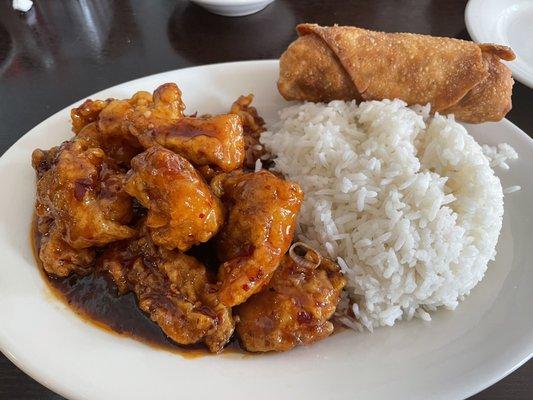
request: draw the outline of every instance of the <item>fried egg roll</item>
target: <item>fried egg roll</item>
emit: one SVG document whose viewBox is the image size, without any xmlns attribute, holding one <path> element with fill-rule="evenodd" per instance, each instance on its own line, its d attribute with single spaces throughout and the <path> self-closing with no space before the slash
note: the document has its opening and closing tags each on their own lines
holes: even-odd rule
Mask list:
<svg viewBox="0 0 533 400">
<path fill-rule="evenodd" d="M 406 33 L 389 33 L 377 32 L 354 27 L 324 27 L 314 24 L 302 24 L 297 26 L 299 38 L 290 45 L 280 59 L 279 91 L 286 100 L 304 100 L 318 102 L 328 102 L 334 100 L 352 100 L 363 101 L 399 98 L 409 104 L 431 104 L 432 113 L 454 114 L 456 119 L 471 123 L 479 123 L 487 121 L 497 121 L 503 118 L 511 108 L 511 99 L 513 80 L 510 71 L 500 60 L 511 61 L 516 57 L 509 47 L 490 44 L 480 44 L 456 39 Z"/>
</svg>

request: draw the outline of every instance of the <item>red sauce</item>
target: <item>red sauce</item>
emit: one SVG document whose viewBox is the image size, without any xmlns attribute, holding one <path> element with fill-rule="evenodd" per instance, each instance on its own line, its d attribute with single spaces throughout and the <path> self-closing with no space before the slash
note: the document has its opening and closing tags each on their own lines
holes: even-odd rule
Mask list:
<svg viewBox="0 0 533 400">
<path fill-rule="evenodd" d="M 202 356 L 213 355 L 202 345 L 185 346 L 179 345 L 169 339 L 156 324 L 138 308 L 134 293 L 128 293 L 119 297 L 115 285 L 107 275 L 95 272 L 86 276 L 73 275 L 66 278 L 58 278 L 47 275 L 44 270 L 38 256 L 41 239 L 34 219 L 31 230 L 31 242 L 37 264 L 52 293 L 60 300 L 67 304 L 72 310 L 86 322 L 112 333 L 132 338 L 156 348 L 171 351 L 187 358 L 194 358 Z M 205 265 L 210 272 L 216 273 L 218 265 L 213 244 L 209 242 L 203 245 L 194 247 L 187 253 L 195 257 Z M 250 354 L 240 347 L 235 335 L 231 341 L 221 354 Z M 300 313 L 298 317 L 299 322 L 303 323 L 311 317 L 305 313 Z M 335 328 L 334 334 L 345 329 L 338 323 L 333 320 Z"/>
<path fill-rule="evenodd" d="M 224 126 L 217 126 L 217 123 L 222 125 L 225 121 L 217 117 L 214 117 L 210 119 L 184 117 L 180 120 L 170 125 L 164 126 L 159 126 L 156 136 L 160 136 L 166 138 L 182 138 L 187 139 L 194 138 L 198 136 L 204 136 L 217 138 L 220 137 L 225 128 Z"/>
<path fill-rule="evenodd" d="M 173 125 L 166 127 L 163 131 L 166 136 L 175 137 L 192 138 L 198 136 L 203 136 L 218 137 L 220 134 L 214 125 L 209 123 L 203 123 L 197 126 L 186 118 L 184 118 Z"/>
<path fill-rule="evenodd" d="M 40 236 L 34 220 L 32 227 L 32 246 L 37 263 L 53 294 L 59 299 L 64 302 L 84 320 L 107 331 L 133 338 L 151 346 L 169 351 L 175 352 L 187 358 L 193 358 L 212 354 L 202 345 L 185 346 L 179 345 L 167 338 L 157 324 L 150 320 L 138 307 L 133 292 L 118 296 L 115 285 L 108 276 L 98 273 L 82 276 L 73 275 L 66 278 L 51 277 L 45 273 L 38 256 L 40 244 Z M 235 339 L 224 349 L 223 353 L 245 353 Z M 214 255 L 209 251 L 200 251 L 203 249 L 196 249 L 195 253 L 205 253 L 201 260 L 208 265 L 213 265 Z"/>
</svg>

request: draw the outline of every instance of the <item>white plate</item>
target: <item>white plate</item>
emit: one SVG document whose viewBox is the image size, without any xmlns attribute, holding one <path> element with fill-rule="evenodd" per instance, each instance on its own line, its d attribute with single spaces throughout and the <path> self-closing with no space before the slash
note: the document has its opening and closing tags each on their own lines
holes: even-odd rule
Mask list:
<svg viewBox="0 0 533 400">
<path fill-rule="evenodd" d="M 510 46 L 516 54 L 516 59 L 511 62 L 506 62 L 516 79 L 533 89 L 533 0 L 470 0 L 465 10 L 465 20 L 468 31 L 474 41 L 480 43 L 495 43 Z"/>
<path fill-rule="evenodd" d="M 531 287 L 533 278 L 531 238 L 533 234 L 533 187 L 531 173 L 533 169 L 533 141 L 509 121 L 470 126 L 469 131 L 482 143 L 509 142 L 519 153 L 520 159 L 512 164 L 512 169 L 500 174 L 504 186 L 521 185 L 523 190 L 506 197 L 504 225 L 498 246 L 498 257 L 490 265 L 485 279 L 455 312 L 443 311 L 436 313 L 431 324 L 416 320 L 377 330 L 374 334 L 345 331 L 314 345 L 282 354 L 247 356 L 235 354 L 187 359 L 172 353 L 152 348 L 130 339 L 110 334 L 83 321 L 50 294 L 35 264 L 29 242 L 29 231 L 34 199 L 34 174 L 30 166 L 30 154 L 35 147 L 48 148 L 69 137 L 69 107 L 57 113 L 30 131 L 0 158 L 0 216 L 0 348 L 13 362 L 38 381 L 68 398 L 97 400 L 154 398 L 160 400 L 181 398 L 210 399 L 216 398 L 293 399 L 355 398 L 366 399 L 458 399 L 467 397 L 497 381 L 527 360 L 533 354 L 533 291 Z M 255 104 L 268 121 L 274 118 L 278 109 L 286 105 L 275 89 L 279 65 L 275 61 L 254 61 L 183 69 L 146 77 L 114 87 L 91 96 L 95 98 L 126 97 L 141 89 L 152 90 L 161 83 L 175 81 L 182 89 L 189 112 L 213 113 L 227 111 L 232 101 L 242 94 L 253 92 L 256 96 Z"/>
</svg>

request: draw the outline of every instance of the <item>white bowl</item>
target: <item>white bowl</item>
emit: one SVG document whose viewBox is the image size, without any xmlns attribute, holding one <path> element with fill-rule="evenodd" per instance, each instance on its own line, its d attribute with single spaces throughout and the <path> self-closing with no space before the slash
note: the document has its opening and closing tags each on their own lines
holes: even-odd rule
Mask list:
<svg viewBox="0 0 533 400">
<path fill-rule="evenodd" d="M 275 0 L 192 0 L 192 2 L 204 8 L 212 13 L 224 16 L 235 17 L 249 15 L 260 11 Z"/>
</svg>

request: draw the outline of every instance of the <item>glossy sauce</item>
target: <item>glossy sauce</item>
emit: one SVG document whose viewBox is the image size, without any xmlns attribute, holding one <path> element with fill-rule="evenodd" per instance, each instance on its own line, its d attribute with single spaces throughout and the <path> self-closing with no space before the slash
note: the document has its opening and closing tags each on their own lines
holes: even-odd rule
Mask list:
<svg viewBox="0 0 533 400">
<path fill-rule="evenodd" d="M 38 256 L 40 237 L 34 220 L 32 227 L 32 246 L 37 263 L 45 279 L 55 296 L 64 302 L 85 320 L 105 330 L 136 339 L 154 347 L 174 352 L 188 358 L 193 358 L 212 354 L 201 344 L 189 346 L 179 345 L 168 339 L 157 324 L 150 320 L 138 307 L 133 292 L 118 297 L 115 285 L 110 278 L 103 274 L 95 273 L 85 276 L 72 275 L 66 278 L 57 278 L 49 276 L 45 273 Z M 213 266 L 214 255 L 207 247 L 206 249 L 195 249 L 195 255 L 207 264 Z M 246 353 L 238 346 L 238 341 L 234 338 L 226 347 L 222 353 Z"/>
<path fill-rule="evenodd" d="M 48 284 L 53 294 L 59 299 L 67 304 L 73 311 L 87 322 L 107 331 L 135 339 L 156 348 L 176 353 L 187 358 L 194 358 L 202 356 L 217 355 L 208 351 L 204 345 L 200 344 L 188 346 L 179 345 L 169 339 L 156 324 L 138 308 L 135 296 L 132 292 L 118 296 L 115 285 L 107 275 L 96 272 L 86 276 L 71 275 L 65 278 L 52 277 L 45 273 L 38 255 L 40 244 L 40 236 L 35 219 L 31 228 L 31 241 L 35 259 L 44 279 Z M 187 253 L 201 261 L 211 273 L 215 274 L 218 263 L 216 258 L 215 251 L 211 242 L 200 246 L 195 246 Z M 224 349 L 222 354 L 238 354 L 242 355 L 251 354 L 241 348 L 235 334 L 231 341 Z M 334 335 L 345 329 L 342 325 L 333 320 L 334 326 Z"/>
<path fill-rule="evenodd" d="M 176 137 L 189 138 L 193 138 L 197 136 L 205 136 L 216 137 L 220 136 L 219 130 L 212 124 L 204 122 L 201 125 L 197 123 L 193 123 L 190 119 L 184 118 L 175 124 L 171 126 L 164 128 L 162 132 L 165 136 Z"/>
<path fill-rule="evenodd" d="M 204 118 L 197 118 L 185 117 L 172 125 L 159 127 L 158 133 L 164 137 L 173 138 L 181 138 L 188 139 L 200 136 L 205 136 L 217 138 L 224 136 L 227 129 L 228 129 L 227 125 L 232 124 L 235 119 L 228 116 L 214 116 L 216 117 Z"/>
</svg>

